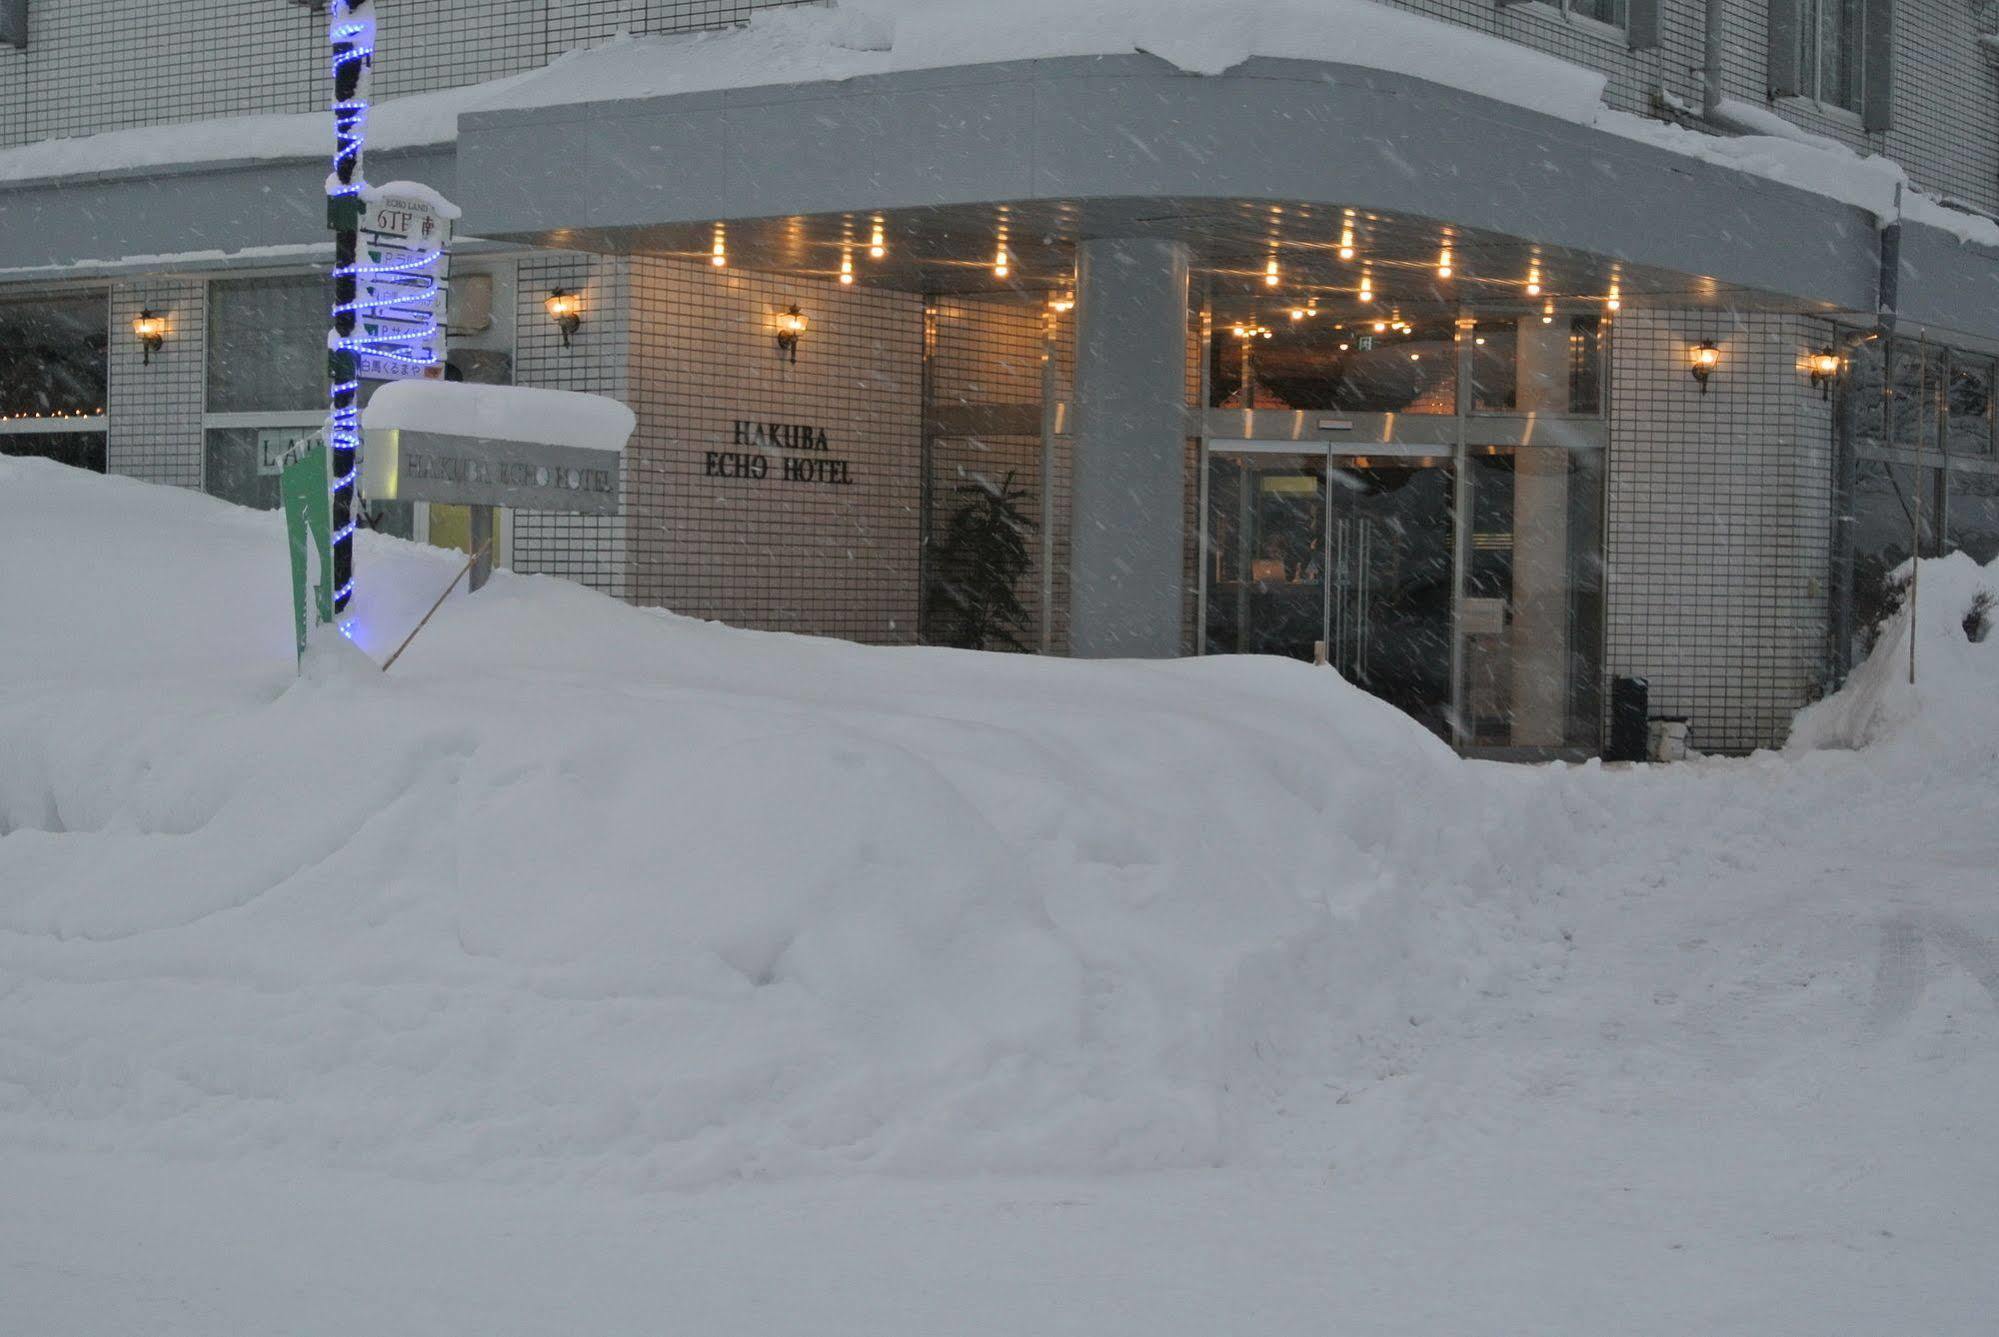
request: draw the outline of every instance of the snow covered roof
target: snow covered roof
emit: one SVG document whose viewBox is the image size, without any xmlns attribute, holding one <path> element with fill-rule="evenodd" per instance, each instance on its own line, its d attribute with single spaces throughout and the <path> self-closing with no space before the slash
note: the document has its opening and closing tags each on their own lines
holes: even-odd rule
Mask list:
<svg viewBox="0 0 1999 1337">
<path fill-rule="evenodd" d="M 1914 192 L 1899 165 L 1799 131 L 1721 138 L 1610 109 L 1602 105 L 1603 75 L 1498 37 L 1367 0 L 1238 0 L 1224 7 L 1207 0 L 1017 0 L 1000 7 L 983 0 L 847 0 L 841 4 L 762 11 L 742 28 L 702 34 L 620 39 L 567 53 L 543 69 L 482 84 L 383 102 L 372 115 L 369 144 L 377 150 L 452 143 L 461 114 L 848 79 L 869 75 L 1019 60 L 1147 53 L 1195 76 L 1222 74 L 1256 55 L 1311 60 L 1404 74 L 1798 187 L 1892 219 L 1899 213 L 1967 240 L 1999 248 L 1999 224 Z M 0 183 L 208 162 L 305 158 L 327 152 L 331 133 L 322 112 L 230 118 L 48 141 L 0 151 Z"/>
</svg>

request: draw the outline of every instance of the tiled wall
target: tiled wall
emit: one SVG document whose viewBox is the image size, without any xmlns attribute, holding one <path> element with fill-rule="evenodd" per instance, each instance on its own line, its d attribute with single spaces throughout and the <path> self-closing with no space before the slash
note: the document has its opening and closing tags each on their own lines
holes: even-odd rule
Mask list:
<svg viewBox="0 0 1999 1337">
<path fill-rule="evenodd" d="M 122 0 L 31 0 L 31 40 L 27 49 L 0 48 L 0 146 L 129 126 L 261 111 L 305 111 L 322 106 L 323 20 L 283 0 L 184 0 L 168 5 Z M 721 26 L 790 0 L 401 0 L 381 6 L 383 58 L 375 80 L 378 97 L 456 86 L 534 69 L 572 46 L 602 40 L 619 31 L 658 33 Z M 1987 210 L 1999 209 L 1999 76 L 1978 46 L 1978 7 L 1964 0 L 1898 0 L 1896 125 L 1884 134 L 1867 135 L 1852 115 L 1790 100 L 1777 108 L 1796 122 L 1860 148 L 1886 152 L 1903 163 L 1921 185 Z M 1640 114 L 1651 111 L 1656 88 L 1698 105 L 1705 7 L 1702 0 L 1663 0 L 1661 46 L 1633 52 L 1621 33 L 1564 17 L 1553 4 L 1499 5 L 1492 0 L 1389 0 L 1403 7 L 1508 38 L 1605 72 L 1611 105 Z M 1724 79 L 1730 95 L 1758 104 L 1767 101 L 1766 7 L 1754 0 L 1727 8 Z"/>
<path fill-rule="evenodd" d="M 202 486 L 203 432 L 207 306 L 205 283 L 200 280 L 153 277 L 114 285 L 110 295 L 107 471 L 157 483 L 194 488 Z M 143 348 L 131 334 L 134 318 L 145 308 L 166 316 L 168 326 L 164 343 L 147 364 Z"/>
<path fill-rule="evenodd" d="M 1857 115 L 1793 99 L 1781 100 L 1774 109 L 1802 126 L 1863 150 L 1885 153 L 1902 163 L 1921 186 L 1988 211 L 1999 209 L 1999 74 L 1978 46 L 1977 6 L 1962 0 L 1896 0 L 1896 85 L 1893 129 L 1876 135 L 1862 131 Z M 1701 104 L 1706 0 L 1662 0 L 1660 47 L 1645 51 L 1631 51 L 1623 35 L 1589 23 L 1565 19 L 1557 5 L 1532 3 L 1501 6 L 1490 0 L 1389 0 L 1400 6 L 1508 38 L 1604 72 L 1608 77 L 1607 100 L 1614 108 L 1640 114 L 1652 113 L 1655 89 L 1664 88 L 1684 103 Z M 1752 1 L 1727 5 L 1723 54 L 1724 87 L 1730 96 L 1757 104 L 1768 104 L 1767 5 Z"/>
<path fill-rule="evenodd" d="M 31 43 L 24 52 L 0 48 L 0 145 L 194 117 L 316 108 L 321 104 L 322 22 L 306 9 L 276 0 L 185 0 L 175 5 L 136 5 L 127 0 L 33 0 Z M 620 30 L 657 33 L 718 26 L 787 0 L 428 0 L 382 6 L 384 58 L 375 85 L 380 96 L 462 85 L 537 67 L 571 46 L 601 40 Z M 1902 0 L 1898 7 L 1896 125 L 1884 134 L 1866 135 L 1853 117 L 1789 100 L 1778 110 L 1814 130 L 1897 157 L 1927 187 L 1989 210 L 1999 207 L 1999 80 L 1977 43 L 1980 27 L 1975 8 L 1961 0 Z M 1660 47 L 1633 52 L 1618 33 L 1567 19 L 1551 4 L 1498 5 L 1489 0 L 1392 0 L 1404 7 L 1508 38 L 1606 72 L 1612 106 L 1641 113 L 1651 110 L 1655 88 L 1698 104 L 1705 10 L 1700 0 L 1664 0 Z M 1763 103 L 1767 87 L 1764 5 L 1730 6 L 1724 55 L 1725 82 L 1734 97 Z"/>
<path fill-rule="evenodd" d="M 1782 742 L 1791 714 L 1818 693 L 1825 673 L 1832 410 L 1809 385 L 1805 356 L 1830 340 L 1830 331 L 1816 322 L 1782 315 L 1627 312 L 1615 328 L 1608 496 L 1608 668 L 1612 676 L 1634 674 L 1649 679 L 1652 713 L 1691 715 L 1695 746 L 1709 751 L 1740 751 Z M 1718 342 L 1722 360 L 1704 396 L 1688 373 L 1688 348 L 1705 338 Z"/>
<path fill-rule="evenodd" d="M 25 50 L 0 45 L 0 146 L 148 124 L 249 113 L 314 111 L 325 105 L 326 18 L 285 0 L 179 0 L 166 4 L 127 0 L 30 0 L 30 42 Z M 744 21 L 753 11 L 798 0 L 385 0 L 377 6 L 382 56 L 372 85 L 377 98 L 454 87 L 536 69 L 567 49 L 625 31 L 635 33 L 690 31 Z"/>
<path fill-rule="evenodd" d="M 641 257 L 630 263 L 630 402 L 640 420 L 628 467 L 628 598 L 753 628 L 833 635 L 871 643 L 912 643 L 917 635 L 923 309 L 915 294 Z M 826 432 L 825 451 L 736 444 L 737 421 L 810 425 Z M 775 346 L 776 317 L 796 304 L 810 321 L 794 363 Z M 710 475 L 710 452 L 763 456 L 764 478 Z M 786 477 L 787 461 L 807 471 L 842 465 L 813 479 Z M 523 304 L 546 293 L 524 281 Z"/>
<path fill-rule="evenodd" d="M 519 385 L 601 394 L 630 402 L 632 263 L 620 258 L 544 253 L 521 259 L 517 269 L 514 380 Z M 618 597 L 629 597 L 626 533 L 627 516 L 595 517 L 517 511 L 513 522 L 512 567 L 519 572 L 558 575 Z M 581 293 L 583 324 L 567 346 L 542 307 L 546 296 L 556 286 Z M 636 451 L 628 448 L 622 485 L 628 499 L 642 474 L 643 463 Z"/>
</svg>

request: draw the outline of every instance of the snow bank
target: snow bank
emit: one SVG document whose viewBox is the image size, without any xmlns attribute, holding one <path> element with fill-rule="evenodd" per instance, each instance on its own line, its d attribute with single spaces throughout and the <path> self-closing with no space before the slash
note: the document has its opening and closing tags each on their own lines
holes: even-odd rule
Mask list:
<svg viewBox="0 0 1999 1337">
<path fill-rule="evenodd" d="M 1999 585 L 1999 561 L 1981 567 L 1962 552 L 1920 562 L 1913 608 L 1908 601 L 1884 623 L 1872 652 L 1839 692 L 1799 713 L 1786 749 L 1793 752 L 1890 744 L 1902 752 L 1928 758 L 1957 757 L 1967 752 L 1999 758 Z M 1907 581 L 1911 570 L 1906 562 L 1895 578 Z M 1910 681 L 1913 638 L 1915 682 Z"/>
<path fill-rule="evenodd" d="M 501 574 L 477 597 L 454 596 L 388 675 L 354 658 L 322 659 L 295 682 L 279 520 L 186 493 L 8 458 L 0 467 L 0 999 L 0 1144 L 136 1149 L 202 1158 L 280 1156 L 417 1173 L 593 1177 L 667 1185 L 864 1170 L 916 1173 L 1201 1166 L 1241 1157 L 1276 1136 L 1277 1111 L 1337 1095 L 1327 1080 L 1380 1081 L 1421 1037 L 1406 1019 L 1460 1004 L 1495 965 L 1560 950 L 1557 929 L 1530 907 L 1482 908 L 1478 888 L 1538 838 L 1489 807 L 1440 834 L 1437 817 L 1512 784 L 1467 768 L 1403 716 L 1320 669 L 1272 659 L 1100 664 L 847 644 L 726 629 L 622 605 L 562 582 Z M 454 556 L 363 534 L 353 634 L 379 661 L 457 571 Z"/>
<path fill-rule="evenodd" d="M 431 432 L 620 452 L 636 429 L 636 416 L 629 407 L 607 396 L 527 387 L 407 380 L 386 385 L 377 390 L 363 411 L 363 428 Z"/>
</svg>

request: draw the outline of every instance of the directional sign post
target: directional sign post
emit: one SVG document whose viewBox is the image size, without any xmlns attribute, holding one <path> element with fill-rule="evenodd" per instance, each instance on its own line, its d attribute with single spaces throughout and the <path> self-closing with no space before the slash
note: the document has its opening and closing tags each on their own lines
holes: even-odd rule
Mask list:
<svg viewBox="0 0 1999 1337">
<path fill-rule="evenodd" d="M 453 219 L 435 193 L 398 183 L 365 191 L 357 239 L 356 332 L 359 379 L 369 380 L 441 379 L 443 374 L 443 331 L 448 287 L 447 264 Z"/>
</svg>

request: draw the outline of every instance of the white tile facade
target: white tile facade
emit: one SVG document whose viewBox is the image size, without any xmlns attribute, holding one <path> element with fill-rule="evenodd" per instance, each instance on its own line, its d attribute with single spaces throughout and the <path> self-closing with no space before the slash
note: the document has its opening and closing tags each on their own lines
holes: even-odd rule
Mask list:
<svg viewBox="0 0 1999 1337">
<path fill-rule="evenodd" d="M 0 146 L 120 128 L 263 111 L 305 111 L 322 106 L 323 20 L 284 0 L 184 0 L 167 6 L 124 0 L 31 0 L 31 41 L 24 51 L 0 47 Z M 1897 0 L 1895 125 L 1883 134 L 1865 134 L 1854 116 L 1793 100 L 1777 103 L 1779 112 L 1814 131 L 1897 158 L 1921 185 L 1986 210 L 1999 210 L 1999 74 L 1979 45 L 1981 7 L 1958 0 Z M 536 68 L 573 46 L 604 40 L 617 32 L 662 33 L 724 26 L 789 0 L 385 0 L 379 5 L 383 52 L 375 89 L 383 97 L 468 84 Z M 1604 72 L 1612 106 L 1639 113 L 1652 111 L 1655 89 L 1698 104 L 1705 6 L 1702 0 L 1662 0 L 1661 45 L 1633 52 L 1621 32 L 1565 17 L 1552 3 L 1497 4 L 1492 0 L 1387 0 L 1409 9 L 1523 43 Z M 1767 6 L 1754 0 L 1728 8 L 1723 70 L 1729 95 L 1758 104 L 1767 101 Z"/>
<path fill-rule="evenodd" d="M 155 276 L 116 284 L 110 292 L 107 471 L 167 485 L 195 488 L 202 486 L 207 314 L 206 284 L 202 280 Z M 148 359 L 132 332 L 135 316 L 148 308 L 167 319 L 164 345 Z"/>
<path fill-rule="evenodd" d="M 1693 312 L 1628 312 L 1614 330 L 1608 497 L 1608 666 L 1611 676 L 1636 675 L 1649 679 L 1653 714 L 1692 716 L 1694 745 L 1709 751 L 1740 751 L 1781 742 L 1792 713 L 1822 690 L 1826 669 L 1832 431 L 1831 408 L 1810 385 L 1806 356 L 1830 340 L 1827 327 L 1795 316 Z M 1705 338 L 1718 343 L 1722 359 L 1704 396 L 1689 373 L 1689 348 Z"/>
</svg>

